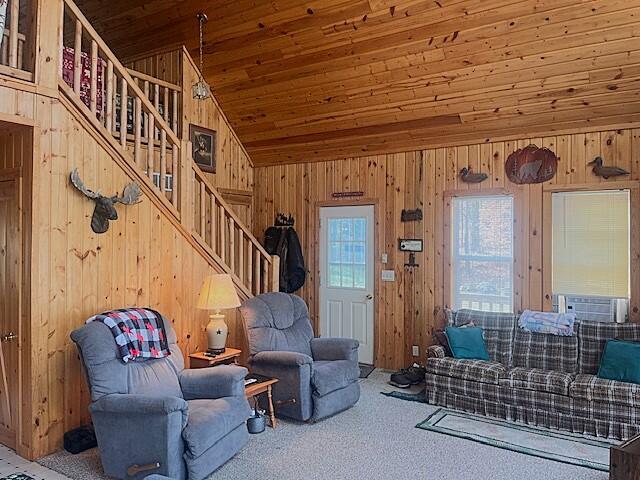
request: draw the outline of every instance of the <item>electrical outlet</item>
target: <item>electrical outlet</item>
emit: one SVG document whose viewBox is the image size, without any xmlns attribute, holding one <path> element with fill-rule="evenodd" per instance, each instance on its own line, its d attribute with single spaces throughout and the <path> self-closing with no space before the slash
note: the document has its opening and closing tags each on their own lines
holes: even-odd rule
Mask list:
<svg viewBox="0 0 640 480">
<path fill-rule="evenodd" d="M 419 346 L 415 345 L 413 345 L 412 350 L 412 354 L 414 357 L 418 357 L 420 355 L 419 350 Z"/>
<path fill-rule="evenodd" d="M 381 256 L 381 263 L 386 264 L 388 261 L 388 255 L 385 253 L 384 252 Z"/>
</svg>

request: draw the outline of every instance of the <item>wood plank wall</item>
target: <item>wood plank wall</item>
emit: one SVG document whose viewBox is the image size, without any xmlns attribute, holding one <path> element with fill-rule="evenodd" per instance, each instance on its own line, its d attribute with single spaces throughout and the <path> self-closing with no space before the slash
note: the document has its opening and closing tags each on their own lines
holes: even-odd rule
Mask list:
<svg viewBox="0 0 640 480">
<path fill-rule="evenodd" d="M 377 366 L 396 369 L 412 362 L 411 345 L 420 345 L 421 357 L 430 343 L 435 322 L 433 313 L 446 303 L 447 295 L 444 290 L 447 261 L 445 257 L 445 196 L 452 192 L 474 189 L 480 192 L 506 188 L 513 193 L 516 201 L 516 230 L 521 239 L 516 257 L 516 307 L 542 309 L 545 305 L 542 230 L 546 220 L 542 211 L 543 185 L 515 186 L 505 179 L 503 166 L 508 153 L 532 143 L 553 149 L 560 158 L 558 175 L 549 183 L 574 186 L 605 182 L 593 175 L 586 163 L 601 154 L 608 164 L 621 166 L 632 172 L 631 179 L 637 184 L 640 174 L 640 130 L 626 129 L 467 145 L 332 161 L 256 168 L 254 234 L 261 239 L 266 227 L 272 225 L 275 212 L 293 213 L 302 243 L 309 275 L 306 285 L 299 293 L 307 301 L 318 332 L 318 232 L 317 203 L 331 201 L 333 192 L 362 191 L 365 197 L 377 201 L 377 229 L 379 249 L 376 264 L 376 278 L 380 279 L 380 255 L 385 251 L 389 256 L 385 269 L 395 269 L 396 282 L 377 282 L 376 305 L 376 337 L 375 360 Z M 424 239 L 425 251 L 415 256 L 420 267 L 410 270 L 403 267 L 409 256 L 396 250 L 399 237 Z M 458 171 L 465 166 L 487 173 L 490 178 L 481 185 L 467 185 L 459 180 Z M 423 222 L 400 223 L 400 210 L 419 208 L 424 210 Z M 632 275 L 637 278 L 640 260 L 635 256 L 632 261 Z M 632 317 L 638 321 L 638 304 Z M 640 205 L 634 204 L 631 211 L 637 210 Z"/>
<path fill-rule="evenodd" d="M 76 350 L 69 337 L 70 332 L 95 313 L 116 307 L 142 305 L 157 309 L 173 322 L 177 332 L 180 346 L 185 354 L 203 349 L 206 343 L 204 330 L 207 322 L 207 312 L 194 309 L 202 279 L 213 271 L 207 262 L 171 222 L 165 212 L 147 198 L 136 206 L 118 207 L 120 219 L 112 223 L 107 234 L 97 235 L 89 229 L 94 204 L 69 185 L 68 174 L 76 166 L 88 186 L 107 193 L 120 191 L 132 179 L 112 159 L 107 145 L 97 138 L 81 119 L 74 116 L 56 98 L 38 97 L 34 102 L 33 117 L 37 118 L 41 133 L 34 170 L 32 208 L 34 215 L 32 254 L 31 338 L 33 380 L 30 393 L 33 399 L 28 425 L 32 440 L 30 456 L 38 457 L 61 448 L 63 432 L 88 421 L 88 395 Z M 229 345 L 244 347 L 244 334 L 235 312 L 229 312 L 227 319 L 230 329 Z M 15 107 L 13 95 L 7 106 L 0 100 L 0 113 Z"/>
</svg>

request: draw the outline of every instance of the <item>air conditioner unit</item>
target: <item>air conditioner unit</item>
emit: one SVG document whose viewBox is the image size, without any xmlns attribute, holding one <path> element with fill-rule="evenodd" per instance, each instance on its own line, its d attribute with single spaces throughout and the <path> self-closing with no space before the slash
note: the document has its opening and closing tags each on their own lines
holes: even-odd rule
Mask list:
<svg viewBox="0 0 640 480">
<path fill-rule="evenodd" d="M 623 323 L 627 321 L 629 300 L 625 298 L 594 296 L 568 295 L 561 294 L 553 294 L 553 310 L 561 313 L 574 312 L 577 320 L 591 320 L 595 321 Z"/>
</svg>

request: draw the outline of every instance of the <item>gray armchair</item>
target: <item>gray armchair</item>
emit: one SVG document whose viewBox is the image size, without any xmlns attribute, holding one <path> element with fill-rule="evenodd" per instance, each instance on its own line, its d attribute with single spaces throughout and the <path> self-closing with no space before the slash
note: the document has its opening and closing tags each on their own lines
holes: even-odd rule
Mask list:
<svg viewBox="0 0 640 480">
<path fill-rule="evenodd" d="M 273 399 L 284 403 L 277 409 L 277 414 L 300 421 L 316 421 L 347 409 L 356 404 L 360 396 L 358 356 L 358 341 L 342 338 L 314 338 L 307 307 L 300 297 L 282 293 L 266 293 L 245 301 L 240 308 L 247 330 L 250 349 L 250 366 L 253 373 L 274 377 L 280 380 L 273 386 Z"/>
<path fill-rule="evenodd" d="M 177 480 L 202 480 L 235 455 L 249 441 L 245 423 L 250 414 L 250 408 L 245 396 L 244 381 L 247 369 L 236 366 L 224 366 L 195 370 L 185 370 L 182 354 L 176 342 L 176 335 L 169 322 L 164 321 L 171 354 L 165 358 L 123 363 L 119 357 L 114 338 L 108 327 L 99 322 L 91 322 L 72 332 L 71 338 L 78 346 L 89 386 L 93 403 L 89 407 L 95 430 L 104 471 L 108 476 L 120 479 L 128 479 L 127 469 L 133 465 L 160 463 L 160 468 L 145 472 L 135 479 L 153 473 L 164 475 Z"/>
</svg>

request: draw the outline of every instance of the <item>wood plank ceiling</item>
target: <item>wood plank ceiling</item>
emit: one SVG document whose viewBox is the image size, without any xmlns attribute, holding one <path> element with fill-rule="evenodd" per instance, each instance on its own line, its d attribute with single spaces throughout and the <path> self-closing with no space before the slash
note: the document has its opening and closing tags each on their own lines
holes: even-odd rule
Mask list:
<svg viewBox="0 0 640 480">
<path fill-rule="evenodd" d="M 195 13 L 204 10 L 211 18 L 206 27 L 204 72 L 224 110 L 257 165 L 329 159 L 392 152 L 537 133 L 574 130 L 599 125 L 620 125 L 640 120 L 640 0 L 214 0 L 78 0 L 81 7 L 120 57 L 128 57 L 166 45 L 184 42 L 195 58 L 198 37 Z"/>
</svg>

